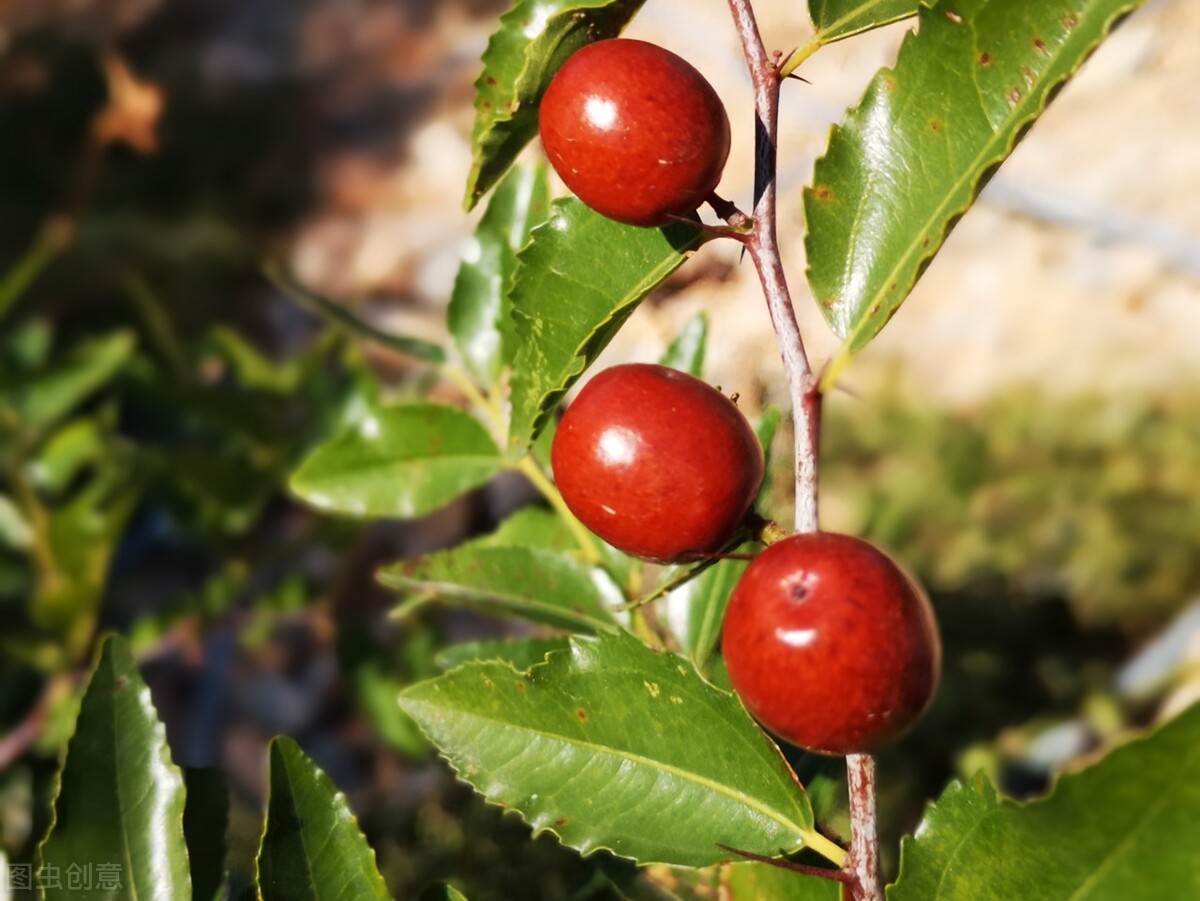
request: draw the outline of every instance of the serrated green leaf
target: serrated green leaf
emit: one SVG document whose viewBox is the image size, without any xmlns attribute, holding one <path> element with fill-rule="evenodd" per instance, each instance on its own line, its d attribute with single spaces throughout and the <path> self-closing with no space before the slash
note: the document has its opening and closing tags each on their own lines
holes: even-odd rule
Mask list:
<svg viewBox="0 0 1200 901">
<path fill-rule="evenodd" d="M 465 604 L 566 629 L 588 632 L 614 628 L 614 621 L 608 609 L 625 601 L 618 587 L 604 571 L 592 567 L 569 554 L 542 549 L 515 547 L 484 547 L 464 545 L 454 549 L 394 565 L 379 572 L 382 584 L 415 597 L 410 605 L 434 599 Z"/>
<path fill-rule="evenodd" d="M 1023 806 L 1000 798 L 982 774 L 967 784 L 953 783 L 927 811 L 915 837 L 903 841 L 900 879 L 888 892 L 889 901 L 1009 901 L 1020 898 L 1126 901 L 1135 898 L 1200 898 L 1200 871 L 1196 858 L 1200 831 L 1200 708 L 1199 704 L 1150 735 L 1120 746 L 1086 770 L 1062 776 L 1049 797 Z"/>
<path fill-rule="evenodd" d="M 68 413 L 116 376 L 135 348 L 135 338 L 131 332 L 118 331 L 107 335 L 85 341 L 71 349 L 63 358 L 53 361 L 42 371 L 33 375 L 23 374 L 0 383 L 0 392 L 11 393 L 13 405 L 24 429 L 47 427 Z"/>
<path fill-rule="evenodd" d="M 184 769 L 186 797 L 183 825 L 187 846 L 194 901 L 213 901 L 224 887 L 226 848 L 225 836 L 229 817 L 230 797 L 228 787 L 220 768 L 189 768 Z"/>
<path fill-rule="evenodd" d="M 717 844 L 773 855 L 814 838 L 809 802 L 779 752 L 751 720 L 736 698 L 709 685 L 679 656 L 651 649 L 624 633 L 572 639 L 571 651 L 552 653 L 546 662 L 521 675 L 505 663 L 472 663 L 410 688 L 401 697 L 401 704 L 423 727 L 460 774 L 493 802 L 518 810 L 537 832 L 552 831 L 568 845 L 586 854 L 604 848 L 639 861 L 705 866 L 730 857 Z"/>
<path fill-rule="evenodd" d="M 436 664 L 445 671 L 463 664 L 476 661 L 502 661 L 511 665 L 516 671 L 525 672 L 535 665 L 542 663 L 549 652 L 568 649 L 570 640 L 565 636 L 548 638 L 493 639 L 455 644 L 442 648 L 435 658 Z"/>
<path fill-rule="evenodd" d="M 580 551 L 577 537 L 559 515 L 542 508 L 530 507 L 518 511 L 505 519 L 495 531 L 467 542 L 470 547 L 529 547 L 574 554 Z M 601 566 L 621 585 L 626 586 L 634 582 L 633 570 L 642 563 L 596 538 L 594 543 L 599 553 Z"/>
<path fill-rule="evenodd" d="M 504 174 L 537 130 L 537 106 L 549 81 L 566 59 L 585 44 L 618 35 L 646 0 L 519 0 L 500 18 L 500 27 L 492 36 L 483 57 L 484 69 L 476 83 L 476 117 L 472 134 L 473 164 L 467 183 L 465 206 L 469 210 Z"/>
<path fill-rule="evenodd" d="M 431 404 L 413 404 L 377 410 L 365 416 L 355 427 L 314 450 L 290 479 L 290 488 L 299 498 L 320 509 L 352 516 L 414 518 L 433 512 L 467 491 L 480 486 L 502 470 L 505 465 L 485 428 L 471 415 L 455 408 Z"/>
<path fill-rule="evenodd" d="M 467 249 L 457 274 L 447 313 L 448 326 L 467 370 L 481 384 L 489 387 L 495 384 L 504 365 L 511 362 L 513 348 L 511 311 L 507 294 L 516 266 L 516 253 L 527 243 L 531 230 L 548 217 L 550 202 L 548 168 L 542 163 L 517 167 L 508 174 L 494 193 Z"/>
<path fill-rule="evenodd" d="M 922 0 L 808 0 L 809 13 L 820 43 L 826 44 L 915 15 Z"/>
<path fill-rule="evenodd" d="M 79 898 L 79 889 L 68 884 L 68 870 L 90 872 L 94 887 L 99 885 L 101 872 L 120 886 L 88 893 L 90 898 L 177 901 L 192 895 L 183 825 L 185 794 L 182 772 L 171 761 L 164 729 L 155 712 L 148 690 L 122 638 L 108 637 L 102 643 L 83 698 L 63 767 L 58 776 L 50 828 L 38 851 L 39 865 L 59 868 L 58 888 L 47 887 L 41 896 L 49 901 Z"/>
<path fill-rule="evenodd" d="M 695 225 L 683 222 L 660 229 L 640 228 L 617 223 L 597 214 L 573 198 L 554 202 L 554 217 L 534 231 L 530 244 L 520 253 L 511 296 L 517 339 L 511 397 L 510 448 L 522 451 L 539 432 L 562 396 L 608 343 L 638 304 L 684 262 L 688 255 L 703 243 L 706 235 Z"/>
<path fill-rule="evenodd" d="M 826 383 L 834 378 L 849 354 L 867 345 L 896 311 L 961 214 L 968 209 L 990 172 L 1008 156 L 1026 129 L 1044 110 L 1054 90 L 1073 74 L 1123 14 L 1140 5 L 1141 0 L 945 0 L 920 11 L 920 30 L 904 39 L 895 68 L 878 72 L 860 103 L 832 133 L 826 154 L 816 164 L 812 186 L 805 191 L 808 273 L 811 289 L 833 331 L 846 340 L 840 358 L 827 370 Z"/>
<path fill-rule="evenodd" d="M 659 362 L 664 366 L 686 372 L 698 378 L 702 377 L 708 337 L 708 319 L 706 314 L 701 312 L 689 319 L 668 347 Z"/>
<path fill-rule="evenodd" d="M 270 743 L 270 795 L 264 832 L 256 863 L 261 901 L 390 901 L 391 897 L 377 868 L 374 855 L 340 791 L 291 738 L 279 736 Z"/>
</svg>

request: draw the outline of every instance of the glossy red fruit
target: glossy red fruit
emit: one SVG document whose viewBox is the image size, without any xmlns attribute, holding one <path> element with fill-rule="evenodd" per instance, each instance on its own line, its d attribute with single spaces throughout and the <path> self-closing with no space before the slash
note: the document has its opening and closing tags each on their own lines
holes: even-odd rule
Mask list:
<svg viewBox="0 0 1200 901">
<path fill-rule="evenodd" d="M 695 68 L 678 56 L 656 45 L 629 39 L 610 39 L 585 46 L 569 58 L 550 82 L 539 107 L 539 124 L 542 143 L 555 170 L 582 202 L 611 219 L 638 226 L 658 226 L 694 212 L 718 184 L 730 147 L 730 129 L 726 112 L 714 89 Z"/>
<path fill-rule="evenodd" d="M 735 405 L 716 389 L 690 375 L 656 364 L 626 364 L 601 371 L 584 387 L 560 421 L 552 446 L 552 463 L 555 479 L 567 505 L 588 528 L 610 544 L 633 555 L 658 562 L 677 562 L 699 559 L 722 549 L 745 519 L 761 484 L 764 464 L 762 450 L 752 429 Z"/>
<path fill-rule="evenodd" d="M 768 547 L 750 564 L 731 596 L 723 624 L 722 647 L 731 682 L 750 712 L 770 731 L 792 743 L 819 753 L 843 755 L 871 751 L 906 731 L 928 707 L 940 678 L 941 647 L 935 619 L 924 592 L 886 554 L 860 538 L 830 533 L 795 535 Z"/>
</svg>

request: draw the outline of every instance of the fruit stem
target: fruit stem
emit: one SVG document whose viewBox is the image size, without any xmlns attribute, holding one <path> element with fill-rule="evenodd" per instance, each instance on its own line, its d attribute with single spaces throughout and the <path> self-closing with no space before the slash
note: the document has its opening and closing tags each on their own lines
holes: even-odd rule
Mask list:
<svg viewBox="0 0 1200 901">
<path fill-rule="evenodd" d="M 527 454 L 516 464 L 516 469 L 523 473 L 564 521 L 575 538 L 585 562 L 591 565 L 598 565 L 601 561 L 600 554 L 592 535 L 569 509 L 557 488 L 545 474 L 532 457 Z"/>
</svg>

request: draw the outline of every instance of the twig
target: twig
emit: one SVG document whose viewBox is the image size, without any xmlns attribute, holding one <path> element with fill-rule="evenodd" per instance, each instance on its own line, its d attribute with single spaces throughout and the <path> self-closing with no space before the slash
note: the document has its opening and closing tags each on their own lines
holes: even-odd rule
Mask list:
<svg viewBox="0 0 1200 901">
<path fill-rule="evenodd" d="M 767 53 L 756 22 L 750 0 L 728 0 L 742 42 L 754 89 L 756 124 L 755 204 L 752 215 L 754 225 L 745 246 L 759 274 L 790 390 L 796 439 L 795 470 L 796 503 L 795 526 L 797 532 L 812 532 L 818 529 L 817 492 L 817 462 L 820 409 L 820 393 L 805 351 L 779 251 L 776 228 L 776 180 L 779 95 L 781 80 L 777 63 Z"/>
<path fill-rule="evenodd" d="M 875 760 L 870 754 L 855 754 L 847 756 L 847 764 L 852 832 L 850 852 L 846 865 L 853 878 L 851 885 L 853 896 L 858 901 L 882 901 L 884 893 L 879 873 L 876 817 Z"/>
<path fill-rule="evenodd" d="M 749 0 L 728 0 L 743 46 L 754 89 L 756 117 L 756 148 L 754 226 L 745 245 L 759 274 L 783 362 L 791 396 L 795 434 L 795 528 L 799 534 L 818 530 L 818 467 L 821 403 L 820 387 L 807 358 L 781 260 L 776 232 L 777 152 L 779 94 L 783 77 L 789 74 L 818 47 L 792 54 L 785 63 L 768 55 Z M 868 755 L 852 755 L 846 758 L 851 801 L 852 845 L 844 869 L 851 877 L 847 883 L 856 901 L 882 901 L 883 895 L 878 866 L 878 842 L 875 810 L 874 759 Z"/>
</svg>

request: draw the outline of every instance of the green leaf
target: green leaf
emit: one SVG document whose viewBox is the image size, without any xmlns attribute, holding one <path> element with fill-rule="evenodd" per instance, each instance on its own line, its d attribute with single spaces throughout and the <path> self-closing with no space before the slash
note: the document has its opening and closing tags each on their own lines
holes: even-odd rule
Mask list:
<svg viewBox="0 0 1200 901">
<path fill-rule="evenodd" d="M 1098 763 L 1082 771 L 1062 776 L 1049 797 L 1023 806 L 1001 798 L 982 775 L 965 785 L 954 782 L 927 811 L 916 837 L 903 840 L 900 880 L 887 892 L 890 901 L 956 899 L 1008 901 L 1015 898 L 1063 899 L 1200 898 L 1200 869 L 1196 865 L 1196 850 L 1200 843 L 1200 704 L 1153 733 L 1114 749 Z"/>
<path fill-rule="evenodd" d="M 434 364 L 444 363 L 446 358 L 444 350 L 438 345 L 414 337 L 390 333 L 379 329 L 355 315 L 344 304 L 327 297 L 299 283 L 294 276 L 281 267 L 273 264 L 266 264 L 263 269 L 264 275 L 287 295 L 317 315 L 342 328 L 351 336 L 375 343 L 409 356 Z"/>
<path fill-rule="evenodd" d="M 406 685 L 388 672 L 380 660 L 370 660 L 355 667 L 350 677 L 354 692 L 363 713 L 379 735 L 388 745 L 409 757 L 416 759 L 423 757 L 428 751 L 428 745 L 416 724 L 396 705 L 395 698 Z"/>
<path fill-rule="evenodd" d="M 50 828 L 38 851 L 39 865 L 59 868 L 61 888 L 46 888 L 43 897 L 49 901 L 79 898 L 78 886 L 72 891 L 67 881 L 69 867 L 89 868 L 96 886 L 103 871 L 118 880 L 120 888 L 88 895 L 110 899 L 178 901 L 192 896 L 183 823 L 185 795 L 183 776 L 171 760 L 163 726 L 158 719 L 147 688 L 122 638 L 110 637 L 103 641 L 79 710 L 75 733 L 69 742 L 64 766 L 58 776 Z"/>
<path fill-rule="evenodd" d="M 812 187 L 806 189 L 808 279 L 813 293 L 834 332 L 847 342 L 824 379 L 830 383 L 851 353 L 865 346 L 894 314 L 959 217 L 969 208 L 987 176 L 1007 157 L 1030 124 L 1043 112 L 1055 88 L 1069 78 L 1103 39 L 1120 16 L 1138 6 L 1142 0 L 944 0 L 931 9 L 920 9 L 920 30 L 904 39 L 895 68 L 878 72 L 860 103 L 832 133 L 826 154 L 816 163 Z"/>
<path fill-rule="evenodd" d="M 433 512 L 465 492 L 482 485 L 505 467 L 497 449 L 484 427 L 473 416 L 454 408 L 430 404 L 414 404 L 378 410 L 364 417 L 355 428 L 317 448 L 292 476 L 289 487 L 298 496 L 318 509 L 354 516 L 414 518 Z"/>
<path fill-rule="evenodd" d="M 702 376 L 706 351 L 708 332 L 708 319 L 706 314 L 701 312 L 689 319 L 669 346 L 659 362 L 662 365 L 688 373 L 698 378 Z"/>
<path fill-rule="evenodd" d="M 436 599 L 471 605 L 490 612 L 516 616 L 570 630 L 591 631 L 614 628 L 614 621 L 607 609 L 625 602 L 619 588 L 605 572 L 594 568 L 568 554 L 540 549 L 513 547 L 464 546 L 394 565 L 379 572 L 380 582 L 413 597 L 396 615 L 402 615 L 414 606 Z"/>
<path fill-rule="evenodd" d="M 511 399 L 510 447 L 522 451 L 543 426 L 561 397 L 602 350 L 641 301 L 685 261 L 688 255 L 703 243 L 705 235 L 695 224 L 679 223 L 660 229 L 639 228 L 612 222 L 572 198 L 555 202 L 553 219 L 534 230 L 531 243 L 517 256 L 519 262 L 511 294 L 517 339 Z"/>
<path fill-rule="evenodd" d="M 808 0 L 809 15 L 817 32 L 816 38 L 823 45 L 915 15 L 922 0 Z"/>
<path fill-rule="evenodd" d="M 730 595 L 749 563 L 742 560 L 723 560 L 708 568 L 698 577 L 671 592 L 667 598 L 667 619 L 672 631 L 698 670 L 704 673 L 719 640 L 724 613 Z M 737 550 L 744 553 L 756 549 L 759 545 L 745 545 Z"/>
<path fill-rule="evenodd" d="M 551 830 L 566 844 L 586 854 L 604 848 L 639 861 L 704 866 L 729 858 L 718 843 L 765 854 L 794 849 L 815 836 L 808 800 L 779 752 L 752 721 L 736 698 L 709 685 L 679 656 L 650 649 L 626 633 L 572 639 L 570 652 L 557 652 L 524 675 L 502 662 L 467 664 L 436 679 L 413 686 L 401 696 L 401 705 L 419 722 L 461 775 L 493 802 L 518 810 L 538 833 Z"/>
<path fill-rule="evenodd" d="M 0 494 L 0 546 L 5 546 L 19 551 L 28 549 L 33 545 L 34 535 L 32 528 L 20 510 L 8 495 Z"/>
<path fill-rule="evenodd" d="M 62 492 L 81 471 L 105 455 L 113 447 L 112 427 L 98 418 L 84 418 L 68 422 L 56 430 L 29 464 L 30 479 L 41 491 L 53 495 Z"/>
<path fill-rule="evenodd" d="M 262 901 L 358 901 L 392 899 L 376 866 L 375 857 L 340 791 L 291 738 L 280 736 L 272 740 L 270 748 L 270 792 L 266 825 L 256 863 Z"/>
<path fill-rule="evenodd" d="M 68 413 L 114 377 L 129 358 L 136 346 L 132 332 L 119 331 L 78 344 L 63 358 L 52 362 L 45 370 L 33 376 L 20 375 L 15 384 L 0 384 L 0 391 L 12 391 L 15 399 L 15 408 L 25 429 L 46 427 Z"/>
<path fill-rule="evenodd" d="M 567 552 L 577 549 L 577 543 L 570 530 L 559 516 L 547 510 L 537 507 L 527 507 L 517 511 L 502 521 L 495 531 L 470 541 L 469 545 L 473 547 L 522 547 Z"/>
<path fill-rule="evenodd" d="M 756 509 L 770 495 L 773 471 L 772 467 L 774 442 L 782 416 L 781 410 L 774 406 L 768 406 L 763 410 L 755 428 L 756 435 L 762 448 L 764 456 L 764 479 L 755 503 Z"/>
<path fill-rule="evenodd" d="M 445 647 L 438 652 L 435 661 L 440 668 L 448 670 L 463 664 L 475 661 L 505 661 L 519 672 L 525 672 L 535 665 L 542 663 L 549 652 L 568 649 L 570 640 L 565 636 L 549 638 L 494 639 L 456 644 Z"/>
<path fill-rule="evenodd" d="M 519 0 L 500 18 L 500 27 L 492 36 L 483 57 L 484 69 L 476 83 L 476 117 L 472 134 L 473 164 L 467 183 L 465 206 L 469 210 L 505 173 L 521 150 L 537 131 L 537 106 L 547 84 L 566 59 L 585 44 L 617 36 L 646 0 Z"/>
<path fill-rule="evenodd" d="M 111 558 L 141 495 L 144 481 L 133 469 L 135 462 L 111 455 L 89 482 L 73 494 L 68 502 L 50 510 L 47 530 L 38 539 L 42 544 L 43 555 L 39 572 L 39 584 L 32 603 L 32 616 L 37 625 L 63 633 L 72 653 L 85 654 L 107 579 Z"/>
<path fill-rule="evenodd" d="M 194 901 L 212 901 L 224 887 L 226 848 L 225 836 L 229 817 L 230 799 L 229 790 L 221 770 L 217 768 L 185 768 L 186 802 L 183 818 Z"/>
<path fill-rule="evenodd" d="M 513 348 L 511 313 L 507 292 L 516 268 L 516 254 L 528 241 L 531 230 L 549 216 L 549 182 L 547 166 L 543 164 L 516 167 L 501 183 L 492 197 L 460 265 L 447 311 L 448 325 L 468 372 L 484 386 L 494 386 L 504 365 L 511 361 Z"/>
<path fill-rule="evenodd" d="M 0 276 L 0 322 L 6 317 L 23 297 L 30 286 L 63 249 L 64 244 L 62 230 L 48 229 Z"/>
<path fill-rule="evenodd" d="M 281 363 L 271 359 L 237 332 L 225 325 L 217 325 L 212 328 L 206 337 L 206 343 L 228 363 L 231 373 L 239 386 L 255 391 L 278 394 L 290 394 L 297 391 L 302 372 L 301 362 L 293 359 Z"/>
<path fill-rule="evenodd" d="M 756 862 L 735 864 L 729 867 L 724 876 L 724 882 L 730 897 L 734 899 L 769 899 L 773 901 L 841 901 L 840 883 Z"/>
</svg>

